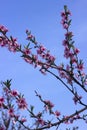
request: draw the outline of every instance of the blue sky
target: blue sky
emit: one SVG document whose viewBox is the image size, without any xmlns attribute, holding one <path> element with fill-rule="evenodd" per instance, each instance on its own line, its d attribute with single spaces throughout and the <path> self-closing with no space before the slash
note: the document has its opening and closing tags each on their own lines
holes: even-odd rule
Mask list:
<svg viewBox="0 0 87 130">
<path fill-rule="evenodd" d="M 38 0 L 0 0 L 0 24 L 2 24 L 6 26 L 9 30 L 9 34 L 14 35 L 12 36 L 17 37 L 19 43 L 23 45 L 27 43 L 26 38 L 25 30 L 28 28 L 35 35 L 37 40 L 42 43 L 56 56 L 57 60 L 58 63 L 65 62 L 66 62 L 63 58 L 63 52 L 62 41 L 64 37 L 64 31 L 60 23 L 61 20 L 60 13 L 63 9 L 64 4 L 68 5 L 68 6 L 72 13 L 72 26 L 71 28 L 74 33 L 74 38 L 76 42 L 76 46 L 81 50 L 80 57 L 86 62 L 87 58 L 86 54 L 87 46 L 87 35 L 87 1 L 85 0 L 42 0 L 44 1 Z M 37 111 L 39 108 L 38 103 L 39 103 L 37 98 L 35 97 L 34 90 L 37 90 L 45 99 L 49 99 L 54 102 L 56 109 L 60 110 L 62 114 L 69 114 L 73 112 L 74 112 L 75 106 L 71 108 L 70 106 L 73 106 L 73 102 L 71 102 L 72 96 L 65 88 L 64 90 L 64 86 L 53 77 L 48 74 L 47 76 L 43 76 L 38 70 L 39 69 L 35 69 L 30 65 L 26 63 L 20 58 L 20 54 L 17 54 L 11 53 L 5 49 L 0 48 L 0 80 L 13 79 L 12 82 L 12 87 L 15 88 L 21 92 L 24 93 L 27 100 L 30 105 L 31 103 L 36 105 Z M 78 130 L 82 130 L 82 129 L 86 130 L 86 125 L 82 122 L 85 125 L 80 125 L 80 129 Z M 77 122 L 75 125 L 82 124 L 78 122 Z M 61 129 L 65 130 L 63 125 Z"/>
</svg>

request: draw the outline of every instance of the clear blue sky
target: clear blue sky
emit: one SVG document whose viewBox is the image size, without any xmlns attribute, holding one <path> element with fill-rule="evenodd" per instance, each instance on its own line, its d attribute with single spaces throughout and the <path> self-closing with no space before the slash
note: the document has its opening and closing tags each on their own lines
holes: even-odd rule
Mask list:
<svg viewBox="0 0 87 130">
<path fill-rule="evenodd" d="M 64 37 L 64 32 L 60 23 L 61 17 L 60 18 L 60 13 L 63 9 L 64 4 L 68 5 L 68 6 L 72 13 L 72 30 L 74 33 L 74 38 L 76 42 L 76 46 L 81 50 L 80 56 L 87 64 L 87 58 L 86 54 L 87 46 L 87 14 L 87 1 L 85 0 L 32 0 L 0 0 L 0 24 L 2 24 L 6 26 L 9 30 L 9 34 L 14 35 L 12 36 L 17 37 L 19 43 L 24 44 L 22 45 L 27 44 L 25 31 L 27 28 L 32 31 L 32 32 L 36 37 L 38 41 L 44 44 L 47 48 L 51 50 L 52 54 L 56 56 L 58 63 L 65 62 L 65 61 L 62 56 L 63 52 L 62 41 Z M 35 97 L 34 90 L 36 90 L 42 95 L 44 99 L 50 99 L 54 103 L 57 110 L 61 111 L 61 114 L 70 114 L 74 112 L 75 106 L 73 106 L 72 97 L 72 95 L 65 89 L 64 88 L 62 84 L 48 74 L 47 76 L 43 76 L 38 70 L 39 69 L 35 69 L 30 65 L 26 63 L 21 59 L 19 54 L 15 54 L 11 53 L 5 49 L 0 48 L 0 80 L 13 79 L 12 83 L 12 87 L 15 88 L 26 95 L 24 96 L 26 97 L 29 104 L 35 104 L 38 111 L 39 108 L 38 103 L 39 103 L 37 98 Z M 86 126 L 83 122 L 81 123 L 78 122 L 74 124 L 76 125 L 80 125 L 80 129 L 78 130 L 86 130 L 87 124 Z M 66 130 L 64 126 L 62 126 L 62 130 Z"/>
</svg>

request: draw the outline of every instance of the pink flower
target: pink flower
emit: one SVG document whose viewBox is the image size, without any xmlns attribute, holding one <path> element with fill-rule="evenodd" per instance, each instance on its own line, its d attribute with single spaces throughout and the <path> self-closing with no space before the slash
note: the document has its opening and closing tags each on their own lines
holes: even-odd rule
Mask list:
<svg viewBox="0 0 87 130">
<path fill-rule="evenodd" d="M 74 57 L 71 58 L 72 63 L 77 63 L 77 59 Z"/>
<path fill-rule="evenodd" d="M 31 53 L 30 49 L 26 48 L 23 50 L 23 51 L 25 55 L 27 55 Z"/>
<path fill-rule="evenodd" d="M 74 49 L 75 54 L 77 54 L 81 51 L 77 48 Z"/>
<path fill-rule="evenodd" d="M 13 90 L 11 92 L 12 97 L 13 96 L 18 96 L 19 95 L 18 92 L 19 91 Z"/>
<path fill-rule="evenodd" d="M 8 111 L 9 115 L 12 117 L 14 117 L 14 109 L 12 108 L 11 107 Z"/>
<path fill-rule="evenodd" d="M 45 124 L 45 121 L 43 119 L 39 118 L 38 119 L 36 122 L 38 124 L 42 126 L 46 125 Z"/>
<path fill-rule="evenodd" d="M 41 56 L 44 60 L 46 57 L 46 55 L 45 54 L 41 54 Z"/>
<path fill-rule="evenodd" d="M 65 12 L 61 12 L 61 16 L 64 17 L 66 16 Z"/>
<path fill-rule="evenodd" d="M 65 19 L 63 19 L 62 18 L 61 23 L 64 29 L 68 29 L 69 26 Z"/>
<path fill-rule="evenodd" d="M 83 64 L 82 62 L 82 64 L 78 64 L 77 66 L 78 70 L 82 71 L 84 69 Z"/>
<path fill-rule="evenodd" d="M 65 46 L 67 46 L 69 44 L 67 40 L 63 40 L 63 43 L 61 43 Z"/>
<path fill-rule="evenodd" d="M 11 37 L 8 41 L 8 38 L 7 38 L 3 36 L 0 38 L 0 46 L 3 47 L 4 47 L 4 46 L 8 48 L 8 50 L 12 52 L 16 52 L 19 48 L 19 46 L 17 42 L 15 41 L 17 41 L 16 38 Z"/>
<path fill-rule="evenodd" d="M 66 23 L 64 24 L 63 25 L 64 29 L 68 29 L 69 25 Z"/>
<path fill-rule="evenodd" d="M 8 40 L 4 37 L 1 37 L 0 40 L 0 46 L 3 47 L 7 45 L 8 44 Z"/>
<path fill-rule="evenodd" d="M 51 55 L 49 55 L 51 54 L 47 52 L 46 56 L 45 54 L 45 59 L 46 59 L 48 63 L 53 63 L 55 59 L 55 57 Z"/>
<path fill-rule="evenodd" d="M 42 45 L 40 46 L 39 47 L 37 51 L 37 54 L 41 54 L 47 49 Z"/>
<path fill-rule="evenodd" d="M 0 25 L 0 31 L 4 33 L 5 35 L 8 31 L 9 30 L 2 25 Z"/>
<path fill-rule="evenodd" d="M 19 109 L 26 109 L 27 107 L 27 102 L 26 104 L 25 98 L 22 98 L 22 97 L 17 100 L 17 101 Z"/>
<path fill-rule="evenodd" d="M 3 107 L 4 99 L 3 97 L 0 97 L 0 108 L 2 108 Z"/>
<path fill-rule="evenodd" d="M 56 117 L 57 117 L 61 115 L 59 111 L 55 111 L 54 114 Z"/>
<path fill-rule="evenodd" d="M 9 42 L 8 46 L 8 50 L 12 52 L 16 52 L 18 50 L 19 46 L 16 42 L 14 43 L 11 42 L 13 41 Z"/>
<path fill-rule="evenodd" d="M 59 70 L 59 74 L 61 78 L 66 78 L 66 73 L 63 71 Z"/>
<path fill-rule="evenodd" d="M 64 53 L 64 57 L 69 58 L 70 54 L 70 49 L 67 47 L 65 47 Z"/>
<path fill-rule="evenodd" d="M 21 121 L 23 123 L 27 121 L 27 119 L 26 118 L 22 118 Z"/>
<path fill-rule="evenodd" d="M 0 102 L 3 103 L 4 103 L 4 98 L 2 97 L 0 97 Z"/>
<path fill-rule="evenodd" d="M 54 62 L 55 61 L 55 57 L 50 55 L 49 60 L 50 62 Z"/>
<path fill-rule="evenodd" d="M 46 60 L 48 60 L 50 56 L 50 53 L 48 51 L 47 54 L 44 56 L 46 56 Z"/>
</svg>

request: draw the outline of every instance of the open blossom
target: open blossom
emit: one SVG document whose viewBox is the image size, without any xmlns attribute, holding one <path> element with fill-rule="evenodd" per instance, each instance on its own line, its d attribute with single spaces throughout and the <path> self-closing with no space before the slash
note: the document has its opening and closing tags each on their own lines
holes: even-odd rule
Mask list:
<svg viewBox="0 0 87 130">
<path fill-rule="evenodd" d="M 82 64 L 78 64 L 77 67 L 79 71 L 80 69 L 80 71 L 84 69 L 83 62 Z"/>
<path fill-rule="evenodd" d="M 61 17 L 65 18 L 66 15 L 64 11 L 61 12 Z"/>
<path fill-rule="evenodd" d="M 67 46 L 69 44 L 67 40 L 63 40 L 62 44 L 64 45 L 62 46 Z"/>
<path fill-rule="evenodd" d="M 75 54 L 77 54 L 81 51 L 77 48 L 74 49 Z"/>
<path fill-rule="evenodd" d="M 76 57 L 72 56 L 74 57 L 71 57 L 72 64 L 73 63 L 77 63 L 77 61 Z"/>
<path fill-rule="evenodd" d="M 0 102 L 3 103 L 4 103 L 4 98 L 2 97 L 0 97 Z"/>
<path fill-rule="evenodd" d="M 4 33 L 5 35 L 7 31 L 8 33 L 8 29 L 2 25 L 0 25 L 0 31 Z"/>
<path fill-rule="evenodd" d="M 67 15 L 71 15 L 71 13 L 68 9 L 66 12 L 64 11 L 61 12 L 61 17 L 66 18 L 65 16 Z"/>
<path fill-rule="evenodd" d="M 26 109 L 27 108 L 27 104 L 25 98 L 22 98 L 22 97 L 18 99 L 17 102 L 19 109 Z"/>
<path fill-rule="evenodd" d="M 19 94 L 17 90 L 12 90 L 11 93 L 12 96 L 18 96 Z"/>
<path fill-rule="evenodd" d="M 70 52 L 70 49 L 67 47 L 65 47 L 64 53 L 64 57 L 69 58 L 70 54 L 69 56 Z"/>
<path fill-rule="evenodd" d="M 38 118 L 36 122 L 38 124 L 42 126 L 46 125 L 45 124 L 45 122 L 42 118 Z"/>
<path fill-rule="evenodd" d="M 73 54 L 71 50 L 67 47 L 65 47 L 64 53 L 64 57 L 68 58 L 71 57 L 69 58 L 73 57 Z"/>
<path fill-rule="evenodd" d="M 45 60 L 46 58 L 47 62 L 51 64 L 52 63 L 55 61 L 55 57 L 51 55 L 49 55 L 51 54 L 47 52 L 45 55 Z"/>
<path fill-rule="evenodd" d="M 68 10 L 67 9 L 64 13 L 64 11 L 62 12 L 61 13 L 62 18 L 61 23 L 63 26 L 63 28 L 67 30 L 69 28 L 69 24 L 68 15 L 71 15 L 71 12 Z"/>
<path fill-rule="evenodd" d="M 69 26 L 68 23 L 66 23 L 65 19 L 62 19 L 61 21 L 61 25 L 62 24 L 64 29 L 68 29 Z"/>
<path fill-rule="evenodd" d="M 59 74 L 61 78 L 66 78 L 66 73 L 63 71 L 59 70 Z"/>
<path fill-rule="evenodd" d="M 64 53 L 64 57 L 68 58 L 66 59 L 70 58 L 70 64 L 68 65 L 67 65 L 66 69 L 63 69 L 64 66 L 62 65 L 58 67 L 59 74 L 60 78 L 66 78 L 67 82 L 68 83 L 72 85 L 72 76 L 70 75 L 74 75 L 73 72 L 76 64 L 78 70 L 83 70 L 83 64 L 82 62 L 78 63 L 78 58 L 76 57 L 79 52 L 79 49 L 75 48 L 74 49 L 73 42 L 71 44 L 73 33 L 68 31 L 69 26 L 68 15 L 70 15 L 71 14 L 69 10 L 65 10 L 67 11 L 61 13 L 62 18 L 62 22 L 61 22 L 63 26 L 67 31 L 65 35 L 65 41 L 64 39 L 63 44 L 65 48 Z M 40 71 L 45 74 L 46 70 L 54 63 L 55 59 L 55 57 L 51 55 L 50 54 L 43 45 L 38 46 L 38 45 L 33 48 L 37 47 L 37 54 L 32 54 L 29 48 L 23 48 L 25 49 L 21 50 L 21 47 L 19 51 L 23 53 L 24 55 L 24 57 L 23 57 L 25 61 L 31 64 L 34 64 L 35 66 L 39 65 L 41 67 Z M 17 40 L 11 37 L 10 40 L 7 39 L 3 37 L 0 37 L 0 46 L 4 47 L 4 46 L 8 48 L 10 51 L 15 52 L 17 51 L 19 47 Z M 12 97 L 13 96 L 16 97 L 17 103 L 19 109 L 27 109 L 27 104 L 25 98 L 21 97 L 17 91 L 16 90 L 12 90 L 10 93 Z M 52 114 L 58 118 L 61 115 L 59 111 L 51 111 L 54 106 L 54 105 L 51 101 L 47 100 L 41 100 L 44 104 L 45 111 L 46 110 L 48 110 L 52 112 Z M 43 111 L 43 113 L 40 113 L 39 114 L 38 116 L 31 116 L 34 117 L 36 119 L 37 127 L 38 129 L 40 124 L 42 127 L 43 125 L 47 125 L 45 121 L 42 119 L 42 115 L 41 116 L 39 116 L 45 112 Z M 59 121 L 61 121 L 57 123 L 61 123 L 65 122 L 66 124 L 74 122 L 72 121 L 80 118 L 79 115 L 75 116 L 76 117 L 71 118 L 68 116 L 64 116 L 63 121 L 61 120 L 57 120 Z M 34 43 L 36 43 L 35 38 L 27 29 L 26 31 L 27 35 L 27 39 L 33 42 Z M 14 110 L 12 106 L 8 111 L 8 112 L 11 117 L 15 117 L 15 120 L 16 122 L 19 117 L 14 114 Z M 73 100 L 75 104 L 76 104 L 80 101 L 82 97 L 77 94 L 76 95 L 74 94 L 74 95 Z M 4 27 L 5 26 L 0 26 L 0 31 L 2 31 L 4 35 L 7 31 Z M 0 109 L 3 105 L 4 100 L 2 96 L 0 99 Z M 27 121 L 26 118 L 21 118 L 20 122 L 22 122 L 22 124 Z M 40 63 L 38 57 L 39 57 L 46 61 L 46 62 Z M 31 109 L 30 113 L 33 115 L 33 109 Z M 49 121 L 49 125 L 51 125 L 51 121 Z M 74 92 L 73 88 L 71 92 L 73 92 L 73 94 Z M 28 55 L 31 54 L 30 56 Z M 74 62 L 74 66 L 73 64 Z M 69 65 L 71 64 L 71 66 Z"/>
<path fill-rule="evenodd" d="M 61 113 L 60 112 L 56 110 L 54 113 L 55 116 L 57 117 L 61 115 Z"/>
<path fill-rule="evenodd" d="M 54 62 L 55 61 L 55 57 L 50 55 L 49 58 L 48 62 Z"/>
<path fill-rule="evenodd" d="M 68 29 L 69 25 L 66 23 L 63 25 L 64 29 Z"/>
<path fill-rule="evenodd" d="M 17 43 L 17 39 L 12 37 L 9 39 L 3 35 L 0 37 L 0 46 L 3 47 L 7 47 L 9 51 L 14 52 L 16 52 L 19 48 L 20 45 Z"/>
<path fill-rule="evenodd" d="M 41 54 L 47 49 L 42 45 L 41 44 L 37 50 L 37 54 Z"/>
<path fill-rule="evenodd" d="M 30 49 L 26 48 L 23 50 L 23 51 L 25 55 L 27 55 L 31 53 Z"/>
<path fill-rule="evenodd" d="M 6 37 L 1 36 L 0 39 L 0 46 L 3 47 L 7 46 L 8 42 L 8 39 L 4 38 Z"/>
<path fill-rule="evenodd" d="M 8 42 L 8 50 L 12 52 L 16 52 L 18 50 L 19 46 L 17 42 L 12 43 L 12 41 Z"/>
</svg>

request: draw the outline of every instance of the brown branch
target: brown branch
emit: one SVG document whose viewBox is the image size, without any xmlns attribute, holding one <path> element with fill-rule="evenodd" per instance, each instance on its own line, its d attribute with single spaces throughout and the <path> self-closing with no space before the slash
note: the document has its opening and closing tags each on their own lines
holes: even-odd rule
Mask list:
<svg viewBox="0 0 87 130">
<path fill-rule="evenodd" d="M 75 117 L 74 116 L 79 114 L 86 110 L 87 110 L 87 106 L 79 110 L 67 117 L 62 119 L 62 120 L 59 121 L 54 123 L 51 123 L 49 127 L 49 123 L 47 126 L 43 126 L 42 128 L 38 128 L 34 129 L 36 128 L 30 130 L 42 130 L 56 126 L 58 126 L 62 123 L 63 123 L 71 118 Z"/>
</svg>

